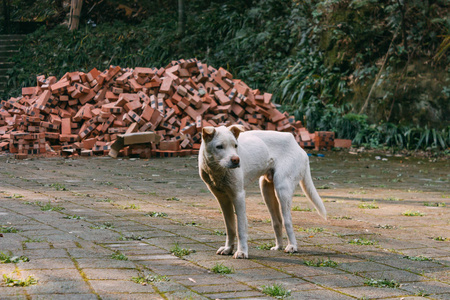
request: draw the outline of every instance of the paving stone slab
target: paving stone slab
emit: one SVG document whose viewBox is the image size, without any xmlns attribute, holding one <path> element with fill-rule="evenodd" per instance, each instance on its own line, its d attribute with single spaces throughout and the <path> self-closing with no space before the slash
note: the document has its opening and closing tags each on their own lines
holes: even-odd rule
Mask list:
<svg viewBox="0 0 450 300">
<path fill-rule="evenodd" d="M 423 201 L 447 202 L 450 206 L 450 199 L 442 198 L 443 188 L 420 186 L 421 193 L 405 191 L 415 184 L 386 182 L 387 188 L 370 187 L 378 184 L 380 170 L 397 168 L 414 175 L 403 180 L 417 180 L 417 164 L 399 164 L 392 158 L 389 165 L 379 163 L 369 155 L 367 159 L 378 168 L 361 168 L 366 158 L 342 156 L 338 153 L 329 153 L 323 158 L 310 157 L 314 176 L 330 176 L 335 184 L 331 190 L 319 190 L 329 213 L 328 221 L 324 221 L 313 212 L 292 212 L 300 252 L 291 255 L 278 251 L 261 250 L 256 247 L 273 241 L 272 225 L 264 221 L 270 218 L 261 198 L 257 182 L 250 185 L 247 191 L 249 230 L 249 260 L 236 260 L 229 256 L 215 256 L 216 249 L 224 244 L 225 236 L 215 235 L 215 230 L 224 232 L 223 218 L 218 204 L 197 175 L 197 157 L 163 160 L 64 159 L 60 158 L 19 161 L 8 159 L 8 172 L 15 176 L 2 176 L 6 169 L 1 167 L 5 157 L 0 155 L 0 197 L 0 219 L 24 231 L 17 233 L 5 233 L 0 239 L 0 251 L 10 250 L 16 255 L 27 254 L 32 261 L 18 264 L 0 264 L 0 274 L 13 272 L 16 266 L 22 275 L 33 274 L 39 279 L 37 286 L 46 293 L 33 293 L 30 299 L 46 299 L 49 290 L 60 291 L 64 288 L 58 285 L 66 281 L 75 288 L 77 282 L 84 288 L 53 295 L 55 299 L 98 299 L 105 299 L 274 299 L 261 293 L 261 286 L 278 283 L 291 290 L 291 299 L 349 299 L 349 294 L 353 297 L 415 299 L 421 288 L 429 287 L 433 299 L 449 299 L 447 289 L 450 244 L 433 240 L 432 236 L 444 236 L 450 227 L 445 218 L 447 209 L 423 207 Z M 403 285 L 397 289 L 387 289 L 364 286 L 364 278 L 379 278 L 383 277 L 395 279 Z M 143 274 L 168 275 L 171 281 L 142 286 L 131 281 L 131 277 Z M 180 259 L 170 254 L 170 249 L 176 244 L 197 251 Z M 38 206 L 26 204 L 37 201 L 65 207 L 62 212 L 41 211 Z M 304 262 L 329 259 L 338 262 L 337 268 L 306 266 Z M 350 245 L 348 241 L 359 236 L 379 241 L 377 246 Z M 218 263 L 234 268 L 235 274 L 221 275 L 210 272 L 211 267 Z M 368 211 L 357 208 L 360 201 L 377 199 L 380 209 Z M 425 217 L 405 217 L 400 214 L 408 209 L 418 210 L 427 213 Z M 442 171 L 449 167 L 448 163 L 436 169 L 437 163 L 433 163 L 434 171 L 426 176 L 446 177 Z M 405 256 L 423 255 L 435 259 L 426 262 L 407 260 Z M 153 210 L 168 213 L 168 218 L 154 218 L 143 215 Z M 126 255 L 129 261 L 111 260 L 111 254 L 117 250 Z M 293 203 L 301 207 L 310 207 L 305 198 L 295 196 Z M 53 182 L 64 183 L 68 190 L 58 192 L 51 186 Z M 107 222 L 112 223 L 114 227 L 109 229 L 94 229 L 89 227 Z M 323 232 L 315 233 L 296 230 L 323 227 Z M 10 291 L 19 291 L 18 299 L 26 297 L 21 288 L 6 288 Z M 85 220 L 70 220 L 62 217 L 77 214 Z M 372 172 L 373 178 L 358 179 L 359 174 Z M 225 292 L 230 287 L 247 289 L 236 293 Z M 394 192 L 402 201 L 386 201 Z M 140 205 L 140 210 L 123 208 L 131 204 Z M 140 241 L 120 240 L 134 237 L 146 237 Z M 5 198 L 19 193 L 24 198 Z M 380 225 L 393 225 L 392 229 L 382 229 Z M 164 200 L 176 196 L 180 201 Z M 350 178 L 358 184 L 344 182 Z M 353 219 L 335 219 L 334 216 Z M 295 194 L 302 194 L 297 187 Z M 39 238 L 42 242 L 31 242 Z M 361 193 L 361 186 L 366 194 Z"/>
<path fill-rule="evenodd" d="M 31 299 L 36 300 L 80 300 L 80 299 L 85 300 L 98 300 L 98 299 L 97 295 L 93 294 L 71 294 L 66 293 L 62 294 L 53 294 L 51 295 L 47 294 L 39 295 L 35 295 L 35 294 L 31 296 Z"/>
<path fill-rule="evenodd" d="M 345 294 L 347 294 L 360 299 L 364 297 L 371 299 L 379 299 L 391 297 L 409 296 L 414 294 L 410 292 L 406 291 L 402 289 L 390 288 L 382 288 L 366 286 L 360 287 L 338 288 L 337 290 Z"/>
<path fill-rule="evenodd" d="M 53 281 L 45 282 L 45 284 L 40 284 L 38 279 L 38 284 L 30 286 L 24 288 L 29 295 L 38 294 L 46 294 L 50 295 L 57 294 L 86 294 L 90 293 L 90 289 L 87 283 L 82 280 L 77 280 L 75 281 L 71 280 L 57 281 Z"/>
<path fill-rule="evenodd" d="M 421 282 L 416 282 L 405 284 L 402 285 L 401 288 L 412 293 L 424 292 L 431 295 L 438 294 L 444 294 L 449 293 L 450 289 L 450 284 L 443 283 L 434 281 L 423 281 Z"/>
<path fill-rule="evenodd" d="M 260 299 L 261 296 L 264 300 L 268 298 L 262 293 L 257 291 L 239 291 L 237 292 L 226 293 L 208 294 L 203 295 L 207 297 L 210 299 L 226 299 L 245 298 L 253 298 Z"/>
<path fill-rule="evenodd" d="M 136 266 L 133 262 L 129 261 L 117 260 L 111 258 L 107 259 L 99 259 L 79 258 L 81 259 L 77 259 L 78 265 L 81 269 L 89 268 L 106 269 L 111 269 L 111 268 L 115 269 L 119 268 L 128 269 L 132 269 L 136 268 Z"/>
<path fill-rule="evenodd" d="M 138 284 L 130 280 L 90 280 L 89 282 L 96 293 L 100 294 L 109 293 L 122 293 L 120 294 L 126 293 L 130 294 L 137 293 L 156 293 L 151 285 L 143 286 L 145 285 Z"/>
<path fill-rule="evenodd" d="M 22 270 L 45 269 L 71 269 L 75 268 L 75 266 L 73 262 L 68 258 L 43 258 L 41 259 L 33 259 L 28 262 L 21 262 L 17 263 L 18 268 Z"/>
</svg>

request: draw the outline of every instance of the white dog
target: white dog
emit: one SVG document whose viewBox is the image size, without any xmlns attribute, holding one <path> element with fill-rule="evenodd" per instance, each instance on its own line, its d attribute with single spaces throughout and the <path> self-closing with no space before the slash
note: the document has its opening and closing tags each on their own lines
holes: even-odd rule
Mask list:
<svg viewBox="0 0 450 300">
<path fill-rule="evenodd" d="M 245 132 L 242 125 L 234 125 L 229 127 L 205 127 L 202 131 L 202 142 L 199 155 L 199 170 L 200 176 L 217 199 L 223 212 L 227 235 L 225 246 L 219 248 L 217 254 L 225 255 L 232 254 L 236 235 L 236 223 L 234 211 L 237 215 L 238 243 L 234 258 L 248 258 L 247 231 L 248 226 L 247 222 L 245 198 L 245 187 L 251 182 L 258 178 L 262 195 L 269 209 L 275 234 L 276 246 L 270 250 L 282 250 L 282 224 L 284 223 L 289 242 L 284 251 L 290 253 L 297 252 L 297 245 L 292 223 L 291 212 L 292 198 L 296 187 L 299 182 L 306 196 L 313 204 L 320 215 L 326 219 L 326 211 L 322 201 L 315 188 L 311 178 L 308 155 L 297 143 L 292 134 L 272 131 L 251 131 Z"/>
</svg>

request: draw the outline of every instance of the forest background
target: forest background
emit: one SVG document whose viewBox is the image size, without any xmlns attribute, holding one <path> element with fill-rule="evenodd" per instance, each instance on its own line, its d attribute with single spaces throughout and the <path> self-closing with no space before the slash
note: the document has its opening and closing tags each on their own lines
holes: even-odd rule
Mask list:
<svg viewBox="0 0 450 300">
<path fill-rule="evenodd" d="M 196 58 L 217 68 L 223 67 L 255 89 L 274 94 L 273 101 L 305 124 L 310 131 L 319 130 L 334 130 L 338 138 L 351 138 L 354 145 L 374 148 L 442 151 L 449 153 L 450 135 L 450 0 L 243 0 L 189 0 L 151 0 L 147 1 L 125 0 L 84 0 L 77 30 L 68 30 L 69 0 L 3 0 L 3 11 L 8 1 L 10 19 L 14 22 L 31 22 L 38 25 L 37 30 L 28 34 L 18 53 L 8 59 L 16 64 L 8 72 L 8 89 L 0 99 L 19 96 L 21 87 L 36 86 L 36 75 L 53 75 L 59 78 L 67 72 L 80 71 L 87 72 L 95 67 L 104 71 L 110 64 L 125 67 L 159 67 L 168 65 L 172 60 Z M 1 31 L 6 31 L 2 22 Z"/>
</svg>

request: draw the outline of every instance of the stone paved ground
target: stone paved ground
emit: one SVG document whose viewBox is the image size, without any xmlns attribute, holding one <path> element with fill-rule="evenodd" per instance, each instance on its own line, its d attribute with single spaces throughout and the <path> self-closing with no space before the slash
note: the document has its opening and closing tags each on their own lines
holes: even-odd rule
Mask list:
<svg viewBox="0 0 450 300">
<path fill-rule="evenodd" d="M 262 287 L 278 284 L 290 292 L 290 299 L 450 299 L 450 220 L 449 161 L 433 161 L 400 157 L 388 157 L 388 161 L 378 160 L 372 155 L 355 155 L 328 152 L 324 158 L 311 157 L 313 177 L 328 210 L 328 222 L 319 218 L 299 190 L 294 199 L 293 219 L 299 244 L 299 253 L 289 255 L 282 252 L 265 250 L 272 240 L 272 232 L 268 214 L 255 184 L 247 191 L 250 247 L 249 260 L 235 260 L 230 256 L 216 256 L 215 251 L 224 241 L 224 227 L 219 207 L 197 175 L 196 157 L 146 160 L 115 160 L 108 158 L 75 159 L 45 158 L 18 161 L 8 156 L 0 156 L 0 251 L 4 262 L 7 255 L 16 263 L 0 263 L 0 299 L 274 299 L 262 292 Z M 38 283 L 30 286 L 6 286 L 5 277 L 25 280 L 32 275 Z M 219 263 L 234 271 L 230 274 L 217 274 L 210 270 Z M 193 251 L 179 258 L 170 253 L 176 247 Z M 370 286 L 368 282 L 399 284 L 396 288 Z M 148 279 L 146 285 L 135 283 L 132 278 Z M 408 212 L 423 216 L 404 216 Z"/>
</svg>

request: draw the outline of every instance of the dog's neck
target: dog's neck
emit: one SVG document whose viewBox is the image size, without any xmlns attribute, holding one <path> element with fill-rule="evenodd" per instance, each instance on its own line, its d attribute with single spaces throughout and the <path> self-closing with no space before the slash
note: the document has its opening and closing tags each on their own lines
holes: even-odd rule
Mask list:
<svg viewBox="0 0 450 300">
<path fill-rule="evenodd" d="M 229 168 L 225 168 L 213 159 L 209 159 L 207 155 L 203 155 L 203 159 L 202 170 L 207 177 L 206 179 L 210 185 L 217 189 L 222 190 L 226 187 L 230 185 L 228 183 L 230 180 L 231 176 L 231 171 Z"/>
</svg>

